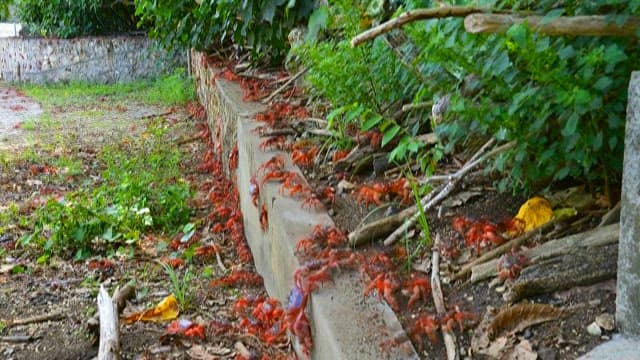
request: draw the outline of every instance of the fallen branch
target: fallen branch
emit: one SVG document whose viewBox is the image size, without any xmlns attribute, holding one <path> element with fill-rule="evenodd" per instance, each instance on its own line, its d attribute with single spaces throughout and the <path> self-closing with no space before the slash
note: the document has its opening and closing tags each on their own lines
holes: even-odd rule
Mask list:
<svg viewBox="0 0 640 360">
<path fill-rule="evenodd" d="M 215 252 L 216 256 L 216 259 L 218 267 L 224 272 L 222 273 L 226 273 L 228 270 L 225 266 L 218 251 Z"/>
<path fill-rule="evenodd" d="M 426 212 L 448 196 L 454 189 L 461 179 L 479 165 L 489 158 L 507 150 L 515 146 L 515 141 L 510 142 L 500 146 L 484 154 L 487 144 L 492 144 L 495 139 L 491 139 L 471 158 L 475 160 L 466 163 L 459 171 L 451 175 L 448 182 L 440 192 L 429 200 L 425 201 L 428 196 L 422 199 L 420 204 L 423 208 L 423 212 Z M 388 246 L 392 245 L 406 233 L 409 229 L 415 225 L 421 213 L 416 211 L 412 216 L 385 239 L 384 244 Z"/>
<path fill-rule="evenodd" d="M 465 17 L 464 22 L 465 30 L 470 33 L 493 33 L 502 32 L 508 30 L 512 25 L 526 22 L 531 30 L 547 35 L 554 36 L 634 36 L 640 26 L 640 18 L 631 16 L 625 18 L 623 23 L 619 23 L 614 20 L 611 15 L 573 16 L 572 17 L 562 16 L 551 19 L 543 16 L 521 16 L 506 14 L 473 13 Z"/>
<path fill-rule="evenodd" d="M 439 316 L 443 316 L 447 313 L 443 296 L 439 274 L 439 251 L 435 250 L 432 254 L 432 267 L 431 280 L 432 294 L 436 311 Z M 441 327 L 448 360 L 455 360 L 459 359 L 459 355 L 457 351 L 456 341 L 456 337 L 451 331 L 445 330 Z M 440 235 L 437 233 L 434 241 L 434 249 L 438 249 L 438 244 L 440 241 Z"/>
<path fill-rule="evenodd" d="M 453 6 L 443 6 L 445 7 L 422 9 L 418 9 L 405 12 L 394 18 L 381 24 L 359 34 L 351 40 L 351 46 L 356 47 L 367 41 L 371 40 L 383 34 L 387 33 L 393 29 L 401 27 L 408 23 L 420 20 L 453 17 L 464 17 L 476 13 L 485 13 L 496 12 L 496 10 L 479 7 Z"/>
<path fill-rule="evenodd" d="M 403 111 L 401 112 L 406 112 L 417 109 L 430 108 L 434 105 L 432 101 L 425 101 L 427 102 L 412 103 L 403 105 L 401 109 Z"/>
<path fill-rule="evenodd" d="M 129 281 L 125 286 L 121 288 L 117 288 L 113 296 L 113 302 L 115 303 L 117 310 L 117 314 L 120 314 L 124 309 L 127 301 L 133 297 L 135 293 L 135 288 L 133 283 Z M 96 335 L 99 335 L 99 327 L 100 323 L 99 312 L 87 321 L 87 325 L 90 331 Z"/>
<path fill-rule="evenodd" d="M 0 342 L 15 343 L 24 343 L 36 340 L 40 337 L 32 335 L 14 335 L 12 336 L 0 336 Z"/>
<path fill-rule="evenodd" d="M 491 260 L 509 251 L 514 247 L 518 247 L 537 236 L 545 233 L 553 229 L 558 224 L 568 219 L 568 217 L 561 217 L 552 220 L 538 228 L 529 231 L 520 236 L 509 241 L 483 254 L 474 260 L 466 264 L 455 274 L 451 278 L 452 281 L 458 280 L 468 275 L 471 271 L 473 267 Z"/>
<path fill-rule="evenodd" d="M 261 102 L 265 103 L 269 103 L 274 97 L 280 93 L 299 78 L 305 73 L 306 73 L 308 69 L 304 68 L 291 77 L 281 86 L 272 93 L 266 98 Z"/>
<path fill-rule="evenodd" d="M 564 255 L 579 248 L 592 247 L 597 247 L 614 243 L 618 241 L 619 235 L 619 224 L 618 223 L 575 234 L 547 242 L 528 251 L 527 255 L 530 261 L 530 266 L 549 258 Z M 472 270 L 471 282 L 477 282 L 497 275 L 497 258 L 472 266 Z"/>
<path fill-rule="evenodd" d="M 55 313 L 42 315 L 38 315 L 22 319 L 9 320 L 5 320 L 1 321 L 5 326 L 3 327 L 7 328 L 15 326 L 19 326 L 24 325 L 44 322 L 51 321 L 63 320 L 66 316 L 61 312 Z"/>
<path fill-rule="evenodd" d="M 97 297 L 98 309 L 100 320 L 100 340 L 98 356 L 98 360 L 118 360 L 120 355 L 119 330 L 119 324 L 117 307 L 113 300 L 105 289 L 103 285 L 101 285 L 99 293 Z"/>
<path fill-rule="evenodd" d="M 615 206 L 604 215 L 603 215 L 598 227 L 602 227 L 619 221 L 620 220 L 621 202 L 619 201 Z"/>
<path fill-rule="evenodd" d="M 512 303 L 525 298 L 569 289 L 578 286 L 590 285 L 610 279 L 615 278 L 617 269 L 618 247 L 617 243 L 595 247 L 583 247 L 575 249 L 564 255 L 554 257 L 535 266 L 525 268 L 518 279 L 513 283 L 504 295 L 504 299 Z"/>
</svg>

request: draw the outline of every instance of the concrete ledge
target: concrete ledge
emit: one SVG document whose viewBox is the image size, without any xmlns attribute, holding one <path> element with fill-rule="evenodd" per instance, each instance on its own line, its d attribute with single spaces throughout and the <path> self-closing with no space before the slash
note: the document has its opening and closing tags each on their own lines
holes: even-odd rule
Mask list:
<svg viewBox="0 0 640 360">
<path fill-rule="evenodd" d="M 628 338 L 618 335 L 614 335 L 614 337 L 609 341 L 599 345 L 586 354 L 577 359 L 581 360 L 640 360 L 640 338 Z"/>
<path fill-rule="evenodd" d="M 285 305 L 293 282 L 293 273 L 300 264 L 294 253 L 297 241 L 308 236 L 317 224 L 332 225 L 332 220 L 325 211 L 302 210 L 300 201 L 278 194 L 279 184 L 266 184 L 260 188 L 260 201 L 267 206 L 269 228 L 264 232 L 260 229 L 259 210 L 253 204 L 248 192 L 250 178 L 262 163 L 278 152 L 273 151 L 263 152 L 259 150 L 260 138 L 251 131 L 261 125 L 253 119 L 253 115 L 264 110 L 263 105 L 243 102 L 239 85 L 219 79 L 214 81 L 216 70 L 205 66 L 206 59 L 203 55 L 195 53 L 193 57 L 193 67 L 198 85 L 198 94 L 207 111 L 211 129 L 219 129 L 211 136 L 223 138 L 223 153 L 226 160 L 236 139 L 238 144 L 239 164 L 236 175 L 240 196 L 246 236 L 252 251 L 256 268 L 263 277 L 267 291 Z M 418 359 L 418 355 L 408 340 L 396 346 L 388 346 L 381 350 L 381 344 L 389 343 L 404 332 L 393 311 L 374 297 L 364 298 L 363 293 L 363 284 L 358 273 L 345 272 L 335 275 L 335 281 L 313 293 L 307 311 L 311 322 L 314 345 L 312 359 Z M 287 155 L 287 168 L 298 171 L 291 163 Z"/>
</svg>

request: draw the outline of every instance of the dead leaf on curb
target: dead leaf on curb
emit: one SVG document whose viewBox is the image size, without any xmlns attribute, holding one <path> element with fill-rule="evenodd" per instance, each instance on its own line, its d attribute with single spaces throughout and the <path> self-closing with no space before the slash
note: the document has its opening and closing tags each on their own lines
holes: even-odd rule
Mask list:
<svg viewBox="0 0 640 360">
<path fill-rule="evenodd" d="M 155 322 L 166 321 L 176 319 L 179 313 L 179 307 L 175 297 L 172 293 L 164 299 L 153 308 L 148 310 L 130 315 L 121 320 L 123 324 L 130 324 L 139 321 L 150 321 Z"/>
</svg>

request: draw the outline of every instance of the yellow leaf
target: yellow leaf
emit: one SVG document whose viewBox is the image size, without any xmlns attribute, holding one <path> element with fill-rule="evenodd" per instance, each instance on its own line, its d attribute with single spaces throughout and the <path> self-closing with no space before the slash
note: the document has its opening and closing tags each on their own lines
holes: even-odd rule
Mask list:
<svg viewBox="0 0 640 360">
<path fill-rule="evenodd" d="M 529 231 L 537 228 L 545 224 L 553 218 L 553 211 L 549 202 L 545 199 L 541 197 L 533 197 L 525 202 L 520 208 L 515 218 L 524 222 L 524 230 Z"/>
<path fill-rule="evenodd" d="M 172 293 L 164 299 L 153 308 L 148 310 L 130 315 L 121 320 L 123 324 L 128 324 L 139 321 L 151 321 L 155 322 L 166 321 L 176 319 L 179 313 L 179 307 L 175 297 Z"/>
</svg>

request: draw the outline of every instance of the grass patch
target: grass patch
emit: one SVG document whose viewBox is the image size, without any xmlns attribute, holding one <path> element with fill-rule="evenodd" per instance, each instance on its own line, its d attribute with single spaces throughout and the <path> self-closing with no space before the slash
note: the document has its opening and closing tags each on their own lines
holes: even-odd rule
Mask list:
<svg viewBox="0 0 640 360">
<path fill-rule="evenodd" d="M 35 99 L 46 107 L 56 107 L 68 105 L 84 105 L 93 104 L 99 98 L 114 102 L 125 101 L 133 101 L 157 105 L 176 105 L 185 103 L 195 98 L 195 89 L 192 79 L 188 78 L 177 70 L 174 74 L 151 80 L 141 80 L 129 83 L 101 84 L 92 84 L 84 82 L 72 82 L 68 84 L 55 84 L 43 86 L 33 85 L 25 85 L 21 88 L 27 95 Z"/>
<path fill-rule="evenodd" d="M 135 245 L 143 233 L 157 232 L 174 234 L 189 222 L 191 214 L 187 201 L 193 195 L 189 184 L 181 178 L 180 162 L 183 154 L 168 141 L 168 130 L 162 126 L 162 122 L 158 120 L 150 124 L 144 136 L 136 136 L 106 147 L 99 152 L 97 159 L 104 170 L 101 177 L 104 181 L 97 187 L 87 185 L 82 188 L 65 194 L 63 198 L 50 198 L 44 206 L 36 210 L 33 217 L 32 232 L 20 240 L 21 245 L 34 245 L 44 251 L 41 261 L 45 261 L 53 254 L 80 259 L 98 253 L 128 252 L 131 245 Z M 80 172 L 81 164 L 75 160 L 61 158 L 59 163 Z"/>
</svg>

